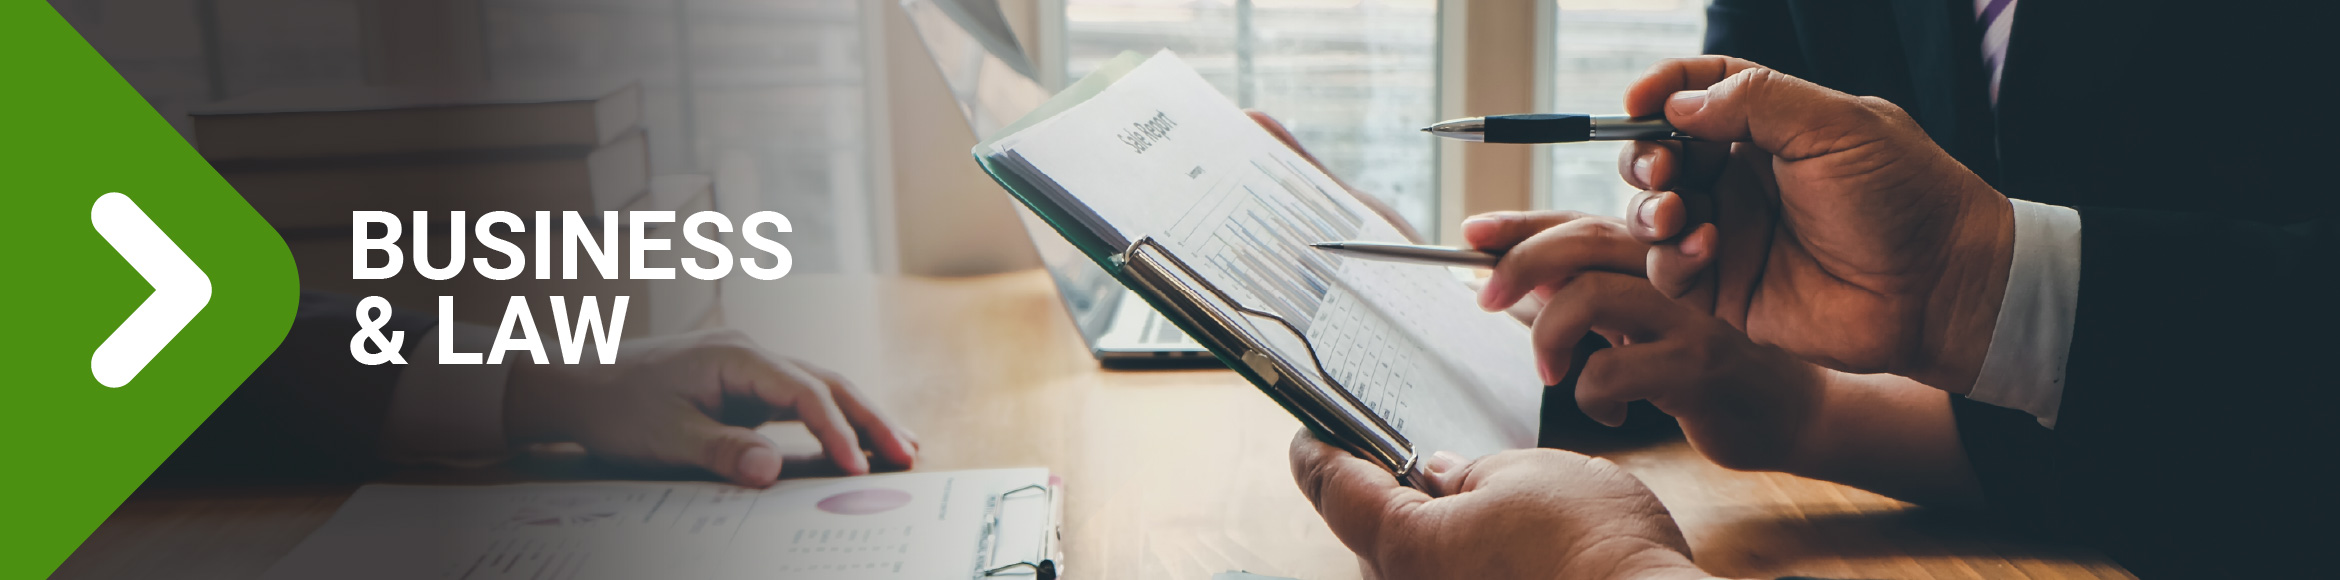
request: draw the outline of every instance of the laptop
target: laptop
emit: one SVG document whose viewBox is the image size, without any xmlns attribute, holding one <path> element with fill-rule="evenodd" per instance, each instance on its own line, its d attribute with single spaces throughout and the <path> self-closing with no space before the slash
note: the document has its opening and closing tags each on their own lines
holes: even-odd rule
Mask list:
<svg viewBox="0 0 2340 580">
<path fill-rule="evenodd" d="M 1044 103 L 1053 94 L 1038 82 L 1035 66 L 1021 49 L 996 0 L 899 0 L 977 138 L 999 131 Z M 1089 259 L 1021 204 L 1014 205 L 1057 289 L 1060 298 L 1093 355 L 1107 366 L 1197 366 L 1218 364 L 1214 356 Z"/>
</svg>

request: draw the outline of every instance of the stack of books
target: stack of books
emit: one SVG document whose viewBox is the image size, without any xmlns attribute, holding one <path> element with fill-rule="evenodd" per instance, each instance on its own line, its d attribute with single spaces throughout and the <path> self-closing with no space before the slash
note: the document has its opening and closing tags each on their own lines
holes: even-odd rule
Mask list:
<svg viewBox="0 0 2340 580">
<path fill-rule="evenodd" d="M 630 84 L 618 89 L 587 92 L 550 88 L 480 90 L 348 88 L 271 91 L 230 100 L 192 114 L 197 150 L 277 229 L 292 235 L 320 229 L 347 232 L 350 210 L 466 212 L 473 217 L 495 209 L 515 212 L 620 210 L 648 191 L 650 168 L 640 87 Z"/>
<path fill-rule="evenodd" d="M 712 288 L 631 280 L 604 280 L 591 274 L 572 280 L 535 280 L 531 271 L 510 281 L 490 281 L 468 268 L 450 281 L 430 281 L 415 271 L 411 254 L 399 275 L 387 280 L 352 280 L 351 215 L 353 211 L 389 211 L 407 222 L 415 211 L 429 212 L 433 264 L 446 260 L 449 212 L 464 211 L 468 221 L 492 211 L 511 211 L 532 226 L 534 212 L 578 212 L 598 224 L 602 211 L 712 209 L 711 185 L 703 175 L 652 176 L 642 89 L 632 82 L 588 85 L 481 88 L 350 88 L 277 90 L 231 99 L 191 113 L 197 150 L 291 244 L 305 289 L 382 296 L 401 308 L 435 312 L 439 296 L 455 296 L 455 320 L 490 325 L 498 323 L 511 296 L 601 296 L 605 310 L 616 295 L 633 296 L 626 336 L 689 330 L 712 322 Z M 501 254 L 483 248 L 467 230 L 467 256 L 503 261 Z M 678 224 L 667 224 L 654 233 L 683 249 Z M 533 255 L 533 234 L 498 233 Z M 398 245 L 411 250 L 414 231 L 406 231 Z M 560 259 L 557 248 L 548 256 L 528 259 Z"/>
</svg>

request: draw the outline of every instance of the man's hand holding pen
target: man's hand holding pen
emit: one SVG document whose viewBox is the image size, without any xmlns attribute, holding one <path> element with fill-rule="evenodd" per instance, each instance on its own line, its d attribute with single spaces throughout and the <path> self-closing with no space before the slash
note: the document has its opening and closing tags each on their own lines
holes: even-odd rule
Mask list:
<svg viewBox="0 0 2340 580">
<path fill-rule="evenodd" d="M 2008 200 L 1939 148 L 1907 114 L 1883 99 L 1850 96 L 1732 57 L 1698 57 L 1662 61 L 1628 91 L 1627 110 L 1639 114 L 1662 114 L 1703 142 L 1637 142 L 1627 148 L 1619 168 L 1628 182 L 1645 191 L 1628 204 L 1628 230 L 1638 240 L 1656 242 L 1647 257 L 1648 278 L 1662 291 L 1729 322 L 1762 343 L 1777 345 L 1819 364 L 1848 372 L 1899 374 L 1956 393 L 1971 388 L 1994 326 L 2012 252 L 2012 215 Z M 1693 223 L 1685 218 L 1694 204 L 1711 204 L 1714 223 Z"/>
<path fill-rule="evenodd" d="M 1571 219 L 1556 223 L 1510 222 L 1500 227 L 1534 229 L 1533 235 L 1510 236 L 1519 247 L 1471 241 L 1476 250 L 1501 257 L 1481 292 L 1481 306 L 1490 310 L 1506 308 L 1533 291 L 1555 292 L 1588 271 L 1629 272 L 1645 276 L 1665 295 L 1733 324 L 1761 343 L 1776 345 L 1823 366 L 1852 373 L 1897 373 L 1957 393 L 1970 389 L 1989 344 L 2013 251 L 2013 219 L 2008 200 L 1939 148 L 1907 114 L 1883 99 L 1846 95 L 1739 59 L 1700 57 L 1663 61 L 1628 92 L 1628 110 L 1637 120 L 1661 115 L 1692 140 L 1642 140 L 1627 147 L 1619 163 L 1625 181 L 1643 190 L 1629 204 L 1625 224 Z M 1652 245 L 1633 269 L 1601 251 L 1626 238 Z M 1414 259 L 1397 249 L 1337 248 L 1379 254 L 1381 259 Z M 1517 220 L 1516 216 L 1493 214 L 1475 220 Z M 1453 257 L 1455 265 L 1487 266 Z"/>
<path fill-rule="evenodd" d="M 2008 201 L 1937 147 L 1902 111 L 1880 100 L 1852 97 L 1734 59 L 1709 57 L 1662 62 L 1629 93 L 1629 113 L 1662 114 L 1702 141 L 1638 141 L 1627 148 L 1619 168 L 1640 189 L 1624 220 L 1566 212 L 1502 212 L 1475 216 L 1462 225 L 1471 247 L 1502 256 L 1480 292 L 1481 307 L 1493 312 L 1535 295 L 1545 303 L 1531 323 L 1546 384 L 1566 374 L 1575 338 L 1592 331 L 1617 346 L 1588 358 L 1575 390 L 1579 406 L 1598 422 L 1618 424 L 1626 401 L 1647 400 L 1680 420 L 1694 447 L 1721 464 L 1748 469 L 1786 469 L 1815 444 L 1796 418 L 1820 413 L 1828 382 L 1847 375 L 1823 372 L 1809 363 L 1855 373 L 1893 373 L 1954 393 L 1970 389 L 1995 324 L 2013 242 Z M 1691 203 L 1712 204 L 1715 223 L 1688 221 Z"/>
</svg>

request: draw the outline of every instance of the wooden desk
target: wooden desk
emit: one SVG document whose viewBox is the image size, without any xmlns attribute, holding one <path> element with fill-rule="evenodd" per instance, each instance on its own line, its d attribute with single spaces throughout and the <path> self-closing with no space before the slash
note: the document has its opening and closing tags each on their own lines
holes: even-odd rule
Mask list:
<svg viewBox="0 0 2340 580">
<path fill-rule="evenodd" d="M 1202 579 L 1231 569 L 1314 580 L 1357 577 L 1357 562 L 1330 534 L 1291 482 L 1284 452 L 1299 424 L 1238 376 L 1223 370 L 1105 371 L 1089 359 L 1042 272 L 963 279 L 902 279 L 796 276 L 772 283 L 728 283 L 723 303 L 731 321 L 767 346 L 844 372 L 869 389 L 922 437 L 921 470 L 1045 465 L 1063 474 L 1068 484 L 1067 561 L 1074 578 Z M 1993 539 L 1989 533 L 1865 492 L 1791 476 L 1726 471 L 1703 460 L 1678 439 L 1605 454 L 1645 480 L 1674 512 L 1703 565 L 1717 574 L 1754 577 L 1800 574 L 1844 578 L 2126 578 L 2125 571 L 2087 550 Z M 61 578 L 241 578 L 257 575 L 326 519 L 354 487 L 328 486 L 140 493 L 120 508 L 56 574 Z M 776 425 L 765 429 L 793 450 L 816 450 L 799 427 Z"/>
</svg>

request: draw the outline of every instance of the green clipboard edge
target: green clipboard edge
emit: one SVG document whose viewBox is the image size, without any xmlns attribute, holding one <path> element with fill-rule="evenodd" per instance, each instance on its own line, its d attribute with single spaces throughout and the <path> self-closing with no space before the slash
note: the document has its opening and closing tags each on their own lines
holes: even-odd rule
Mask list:
<svg viewBox="0 0 2340 580">
<path fill-rule="evenodd" d="M 1362 441 L 1364 434 L 1341 433 L 1320 416 L 1328 411 L 1316 410 L 1273 387 L 1277 380 L 1264 375 L 1226 345 L 1228 333 L 1201 327 L 1190 315 L 1169 315 L 1182 311 L 1164 297 L 1152 292 L 1131 274 L 1119 251 L 1080 224 L 1067 209 L 1057 206 L 1026 179 L 992 160 L 988 154 L 1000 139 L 1055 116 L 1095 96 L 1147 60 L 1147 56 L 1127 50 L 1057 94 L 1031 112 L 977 144 L 970 152 L 981 168 L 1017 200 L 1120 283 L 1212 353 L 1222 363 L 1239 374 L 1299 421 L 1321 440 L 1334 442 L 1376 460 L 1395 475 L 1401 483 L 1420 488 L 1417 462 L 1408 443 L 1402 457 L 1380 452 Z"/>
<path fill-rule="evenodd" d="M 1059 114 L 1095 96 L 1144 62 L 1146 57 L 1134 51 L 1125 51 L 1049 99 L 1034 110 L 973 147 L 971 153 L 982 169 L 1012 195 L 1077 248 L 1127 287 L 1132 287 L 1118 263 L 1117 250 L 1079 224 L 1066 209 L 1057 206 L 1022 177 L 993 161 L 987 154 L 999 140 Z"/>
<path fill-rule="evenodd" d="M 982 169 L 1010 194 L 1122 285 L 1141 297 L 1158 312 L 1171 311 L 1169 305 L 1143 288 L 1126 270 L 1118 251 L 1073 218 L 1070 211 L 1058 206 L 1021 176 L 991 159 L 988 154 L 999 140 L 1059 114 L 1095 96 L 1144 62 L 1147 57 L 1134 51 L 1124 51 L 1013 123 L 974 146 L 970 152 Z M 1240 360 L 1240 356 L 1211 341 L 1199 341 L 1225 365 L 1241 374 L 1256 385 L 1264 384 L 1261 377 Z M 1190 337 L 1209 336 L 1181 316 L 1165 316 Z M 1288 412 L 1300 413 L 1286 404 Z"/>
</svg>

